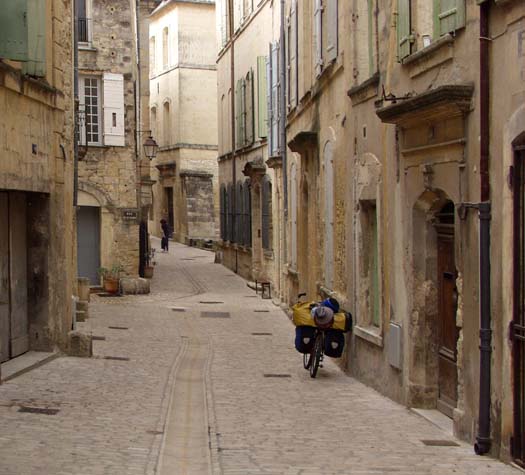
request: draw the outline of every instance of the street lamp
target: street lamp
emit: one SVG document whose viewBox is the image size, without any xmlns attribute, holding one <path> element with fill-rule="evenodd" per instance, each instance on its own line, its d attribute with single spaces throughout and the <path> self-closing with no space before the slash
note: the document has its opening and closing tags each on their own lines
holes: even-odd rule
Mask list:
<svg viewBox="0 0 525 475">
<path fill-rule="evenodd" d="M 146 139 L 146 140 L 143 145 L 145 155 L 149 160 L 153 160 L 156 156 L 157 152 L 159 146 L 158 145 L 151 135 Z"/>
</svg>

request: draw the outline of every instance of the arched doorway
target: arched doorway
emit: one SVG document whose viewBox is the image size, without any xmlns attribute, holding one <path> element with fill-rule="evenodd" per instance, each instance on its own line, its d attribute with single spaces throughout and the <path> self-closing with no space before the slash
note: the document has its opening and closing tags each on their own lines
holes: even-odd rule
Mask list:
<svg viewBox="0 0 525 475">
<path fill-rule="evenodd" d="M 413 262 L 414 266 L 412 318 L 410 328 L 410 383 L 411 391 L 409 401 L 411 406 L 437 409 L 451 418 L 456 407 L 458 394 L 457 347 L 459 335 L 456 319 L 458 297 L 456 285 L 457 275 L 455 249 L 455 205 L 443 192 L 436 190 L 422 193 L 413 210 Z"/>
</svg>

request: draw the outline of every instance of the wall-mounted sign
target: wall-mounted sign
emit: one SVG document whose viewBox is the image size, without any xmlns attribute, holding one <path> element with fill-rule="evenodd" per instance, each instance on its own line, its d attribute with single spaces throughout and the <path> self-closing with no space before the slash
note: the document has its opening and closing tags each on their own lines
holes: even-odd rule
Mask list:
<svg viewBox="0 0 525 475">
<path fill-rule="evenodd" d="M 128 208 L 126 209 L 122 209 L 121 212 L 122 219 L 126 221 L 134 221 L 138 220 L 139 214 L 139 213 L 138 209 Z"/>
</svg>

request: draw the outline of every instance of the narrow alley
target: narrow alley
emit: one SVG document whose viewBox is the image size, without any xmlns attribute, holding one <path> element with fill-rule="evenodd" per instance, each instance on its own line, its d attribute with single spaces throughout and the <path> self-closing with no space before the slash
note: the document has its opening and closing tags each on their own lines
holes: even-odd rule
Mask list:
<svg viewBox="0 0 525 475">
<path fill-rule="evenodd" d="M 345 375 L 332 361 L 327 361 L 316 379 L 311 379 L 294 347 L 294 328 L 284 313 L 269 300 L 262 300 L 241 278 L 214 261 L 214 253 L 174 244 L 168 254 L 156 254 L 157 267 L 150 295 L 108 298 L 94 297 L 90 306 L 90 318 L 81 326 L 94 337 L 94 358 L 61 357 L 0 385 L 0 471 L 1 475 L 72 474 L 257 474 L 308 475 L 397 473 L 402 474 L 518 474 L 518 470 L 487 457 L 476 456 L 471 446 L 457 440 L 428 421 Z"/>
</svg>

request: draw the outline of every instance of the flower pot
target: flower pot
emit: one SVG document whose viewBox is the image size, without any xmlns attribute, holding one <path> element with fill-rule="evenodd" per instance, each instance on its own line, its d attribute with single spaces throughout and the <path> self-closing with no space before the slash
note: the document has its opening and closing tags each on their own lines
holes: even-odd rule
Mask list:
<svg viewBox="0 0 525 475">
<path fill-rule="evenodd" d="M 145 266 L 144 271 L 144 277 L 150 279 L 153 277 L 154 271 L 154 267 L 152 266 Z"/>
<path fill-rule="evenodd" d="M 119 279 L 105 277 L 103 281 L 103 285 L 104 289 L 107 293 L 114 294 L 118 292 L 119 284 Z"/>
</svg>

